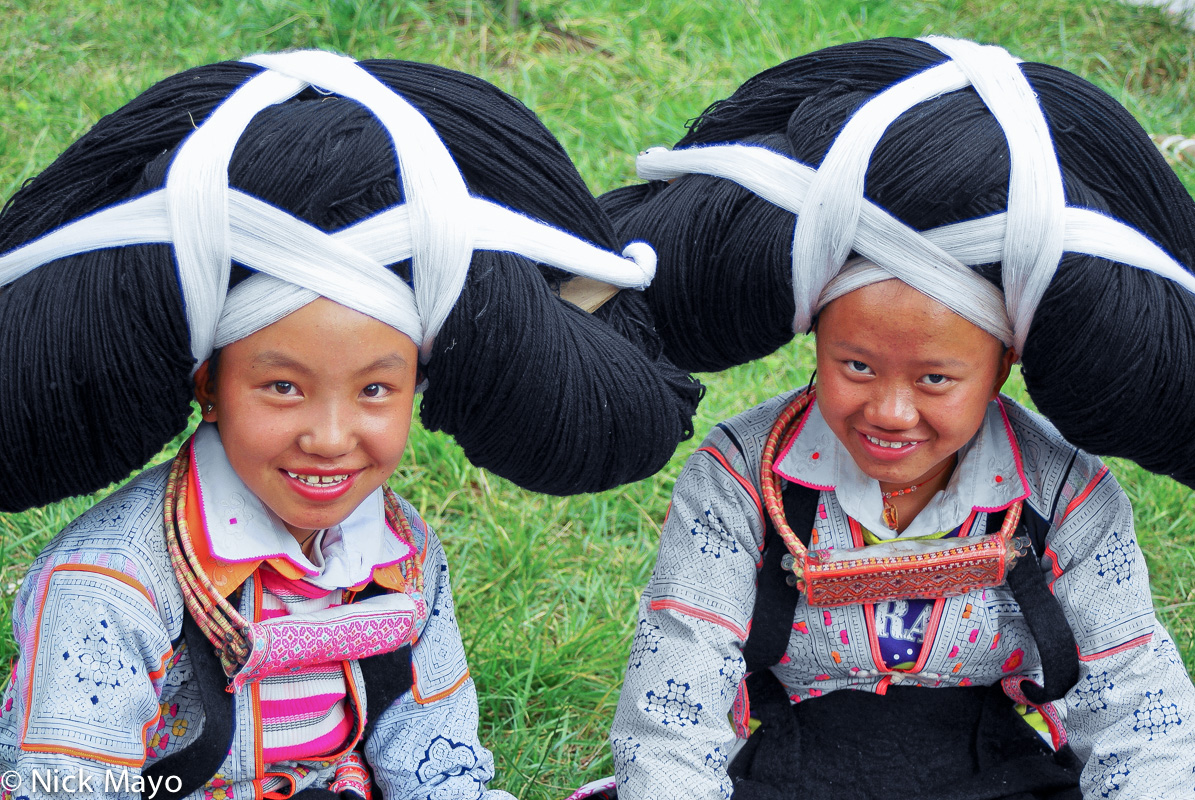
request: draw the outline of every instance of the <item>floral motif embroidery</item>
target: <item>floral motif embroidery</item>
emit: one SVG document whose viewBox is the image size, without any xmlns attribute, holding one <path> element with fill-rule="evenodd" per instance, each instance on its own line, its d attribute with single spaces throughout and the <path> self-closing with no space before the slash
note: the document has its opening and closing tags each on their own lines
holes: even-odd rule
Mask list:
<svg viewBox="0 0 1195 800">
<path fill-rule="evenodd" d="M 1150 699 L 1149 705 L 1144 709 L 1139 709 L 1133 713 L 1136 720 L 1133 727 L 1134 731 L 1145 731 L 1151 741 L 1157 736 L 1165 735 L 1173 728 L 1181 725 L 1183 721 L 1178 712 L 1177 704 L 1164 702 L 1164 690 L 1160 689 L 1155 692 L 1146 691 L 1146 697 Z"/>
<path fill-rule="evenodd" d="M 704 513 L 705 520 L 695 519 L 691 532 L 692 536 L 704 539 L 700 547 L 700 552 L 712 555 L 716 559 L 727 553 L 738 553 L 738 547 L 734 537 L 728 534 L 721 520 L 712 513 L 712 509 L 707 509 Z"/>
<path fill-rule="evenodd" d="M 1131 579 L 1131 573 L 1133 550 L 1136 546 L 1130 541 L 1125 541 L 1119 531 L 1114 531 L 1109 538 L 1107 552 L 1097 553 L 1094 557 L 1099 568 L 1097 572 L 1102 577 L 1112 577 L 1118 585 Z"/>
<path fill-rule="evenodd" d="M 476 753 L 469 745 L 457 742 L 443 736 L 437 736 L 430 742 L 416 770 L 416 776 L 421 784 L 439 785 L 451 777 L 464 776 L 476 767 L 477 763 Z"/>
<path fill-rule="evenodd" d="M 704 759 L 707 770 L 719 770 L 723 768 L 727 761 L 728 757 L 720 746 L 715 746 L 712 752 L 706 754 Z M 722 796 L 725 800 L 731 800 L 731 790 L 727 785 L 728 781 L 723 781 L 720 788 Z"/>
<path fill-rule="evenodd" d="M 637 758 L 637 752 L 642 745 L 631 736 L 623 738 L 616 738 L 612 740 L 612 750 L 616 763 L 624 764 L 634 762 Z"/>
<path fill-rule="evenodd" d="M 698 712 L 702 709 L 703 705 L 690 699 L 690 685 L 670 678 L 667 682 L 667 688 L 662 694 L 650 689 L 646 694 L 647 704 L 643 710 L 659 715 L 664 725 L 682 727 L 689 725 L 696 725 L 698 721 Z"/>
<path fill-rule="evenodd" d="M 1075 695 L 1082 707 L 1090 711 L 1100 711 L 1107 708 L 1107 704 L 1103 698 L 1104 694 L 1115 686 L 1109 678 L 1108 673 L 1102 672 L 1098 674 L 1089 674 L 1081 680 L 1074 690 Z"/>
<path fill-rule="evenodd" d="M 629 667 L 638 668 L 642 666 L 642 662 L 645 656 L 658 652 L 658 647 L 663 639 L 659 627 L 645 620 L 640 620 L 629 658 Z"/>
<path fill-rule="evenodd" d="M 235 795 L 232 783 L 224 776 L 218 773 L 208 782 L 204 789 L 204 794 L 205 800 L 235 800 Z"/>
<path fill-rule="evenodd" d="M 1111 753 L 1105 758 L 1098 758 L 1098 764 L 1102 768 L 1097 779 L 1097 785 L 1100 791 L 1100 796 L 1106 798 L 1114 796 L 1119 791 L 1121 782 L 1129 775 L 1128 760 L 1122 761 L 1118 753 Z"/>
</svg>

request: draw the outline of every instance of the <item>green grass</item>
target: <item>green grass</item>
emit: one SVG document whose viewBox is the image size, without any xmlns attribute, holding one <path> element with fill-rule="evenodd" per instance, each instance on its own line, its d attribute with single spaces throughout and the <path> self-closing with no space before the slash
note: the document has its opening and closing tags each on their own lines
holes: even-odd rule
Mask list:
<svg viewBox="0 0 1195 800">
<path fill-rule="evenodd" d="M 6 197 L 101 117 L 166 75 L 197 64 L 285 47 L 329 47 L 360 57 L 392 57 L 428 61 L 476 73 L 524 100 L 558 135 L 596 192 L 633 181 L 633 152 L 650 145 L 676 141 L 686 121 L 756 72 L 776 62 L 822 46 L 880 35 L 954 34 L 1002 44 L 1024 59 L 1048 61 L 1083 74 L 1123 102 L 1152 134 L 1195 136 L 1195 37 L 1156 9 L 1094 0 L 813 0 L 803 3 L 762 0 L 703 4 L 676 0 L 523 0 L 517 30 L 505 25 L 502 2 L 474 0 L 300 2 L 293 0 L 99 2 L 95 0 L 0 1 L 0 191 Z M 565 500 L 531 495 L 471 466 L 451 440 L 416 429 L 394 485 L 417 505 L 442 536 L 449 556 L 461 625 L 481 698 L 484 739 L 498 756 L 498 786 L 525 798 L 562 798 L 577 784 L 612 771 L 605 741 L 633 628 L 638 594 L 649 575 L 671 484 L 696 441 L 687 442 L 655 478 L 617 491 Z M 1195 664 L 1195 508 L 1190 491 L 1129 464 L 1112 465 L 1135 504 L 1138 532 L 1150 565 L 1156 605 L 1190 667 Z M 702 433 L 716 421 L 807 379 L 812 359 L 809 342 L 799 342 L 760 362 L 706 378 L 709 390 L 696 427 Z M 0 626 L 8 630 L 8 604 L 26 566 L 50 535 L 94 501 L 82 498 L 0 519 Z M 1175 167 L 1189 188 L 1195 189 L 1195 164 Z M 0 659 L 14 654 L 7 636 L 0 643 Z M 1017 378 L 1011 391 L 1025 397 Z"/>
</svg>

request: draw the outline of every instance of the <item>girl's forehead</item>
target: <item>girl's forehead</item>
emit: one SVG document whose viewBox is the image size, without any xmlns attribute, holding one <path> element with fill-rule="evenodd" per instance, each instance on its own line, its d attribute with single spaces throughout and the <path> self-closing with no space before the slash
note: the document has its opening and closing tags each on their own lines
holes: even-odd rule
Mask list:
<svg viewBox="0 0 1195 800">
<path fill-rule="evenodd" d="M 928 365 L 940 364 L 961 366 L 978 356 L 986 360 L 990 352 L 1002 352 L 1003 346 L 996 338 L 928 296 L 896 279 L 862 287 L 827 304 L 820 312 L 816 330 L 820 350 L 827 347 L 877 358 L 881 357 Z"/>
<path fill-rule="evenodd" d="M 394 328 L 369 316 L 328 299 L 320 297 L 269 325 L 226 346 L 221 353 L 220 365 L 251 367 L 284 367 L 312 371 L 319 369 L 337 371 L 358 368 L 414 368 L 418 360 L 417 347 L 411 338 Z"/>
</svg>

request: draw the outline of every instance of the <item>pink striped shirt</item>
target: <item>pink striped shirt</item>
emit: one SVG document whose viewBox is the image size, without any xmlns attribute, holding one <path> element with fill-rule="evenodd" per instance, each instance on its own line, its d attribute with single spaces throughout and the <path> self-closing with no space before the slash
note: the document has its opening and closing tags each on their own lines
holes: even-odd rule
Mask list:
<svg viewBox="0 0 1195 800">
<path fill-rule="evenodd" d="M 344 662 L 332 661 L 289 674 L 269 676 L 260 681 L 263 758 L 266 764 L 282 761 L 315 760 L 334 754 L 345 746 L 353 732 L 354 718 L 347 704 L 347 688 Z M 263 588 L 261 620 L 268 620 L 292 614 L 304 614 L 342 605 L 343 590 L 326 590 L 302 580 L 290 580 L 266 566 L 257 571 Z"/>
</svg>

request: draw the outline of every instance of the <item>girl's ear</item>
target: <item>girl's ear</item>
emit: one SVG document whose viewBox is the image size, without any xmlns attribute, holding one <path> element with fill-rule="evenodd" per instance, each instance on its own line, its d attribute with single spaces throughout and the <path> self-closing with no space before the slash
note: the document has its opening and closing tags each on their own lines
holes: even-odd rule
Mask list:
<svg viewBox="0 0 1195 800">
<path fill-rule="evenodd" d="M 1013 365 L 1016 361 L 1018 356 L 1014 348 L 1010 347 L 1006 347 L 1001 358 L 1001 362 L 998 369 L 991 399 L 995 399 L 1008 379 Z"/>
<path fill-rule="evenodd" d="M 217 415 L 214 374 L 211 369 L 211 359 L 203 362 L 193 376 L 194 386 L 194 394 L 201 411 L 202 419 L 206 422 L 217 422 Z"/>
</svg>

